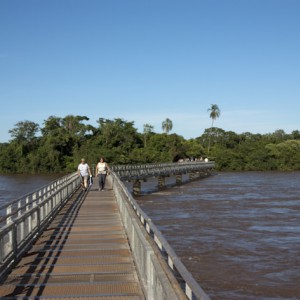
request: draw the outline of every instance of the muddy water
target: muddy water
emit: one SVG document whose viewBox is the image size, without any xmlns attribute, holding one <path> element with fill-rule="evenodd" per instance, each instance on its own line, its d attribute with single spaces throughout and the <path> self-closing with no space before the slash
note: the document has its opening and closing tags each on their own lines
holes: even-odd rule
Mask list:
<svg viewBox="0 0 300 300">
<path fill-rule="evenodd" d="M 0 175 L 0 205 L 10 202 L 17 199 L 22 196 L 35 191 L 63 176 L 59 174 L 52 174 L 50 175 Z"/>
<path fill-rule="evenodd" d="M 139 204 L 160 229 L 188 269 L 213 300 L 254 299 L 266 300 L 277 299 L 300 299 L 300 194 L 299 190 L 300 172 L 285 173 L 269 172 L 244 172 L 242 173 L 221 173 L 211 177 L 136 198 Z M 146 183 L 146 189 L 150 190 L 154 183 Z"/>
</svg>

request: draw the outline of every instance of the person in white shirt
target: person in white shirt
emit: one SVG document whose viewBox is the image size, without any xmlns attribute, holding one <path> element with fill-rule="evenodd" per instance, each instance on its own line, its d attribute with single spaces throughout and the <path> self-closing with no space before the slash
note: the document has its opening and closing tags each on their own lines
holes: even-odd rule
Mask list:
<svg viewBox="0 0 300 300">
<path fill-rule="evenodd" d="M 84 158 L 83 159 L 82 157 L 81 162 L 78 166 L 78 176 L 81 176 L 82 182 L 82 186 L 84 190 L 86 190 L 88 186 L 88 180 L 90 176 L 92 176 L 89 165 L 86 162 Z"/>
<path fill-rule="evenodd" d="M 105 186 L 106 176 L 110 174 L 109 173 L 110 169 L 108 165 L 105 161 L 103 157 L 100 157 L 100 159 L 98 163 L 97 164 L 95 172 L 95 176 L 98 176 L 99 178 L 99 191 L 103 191 Z"/>
</svg>

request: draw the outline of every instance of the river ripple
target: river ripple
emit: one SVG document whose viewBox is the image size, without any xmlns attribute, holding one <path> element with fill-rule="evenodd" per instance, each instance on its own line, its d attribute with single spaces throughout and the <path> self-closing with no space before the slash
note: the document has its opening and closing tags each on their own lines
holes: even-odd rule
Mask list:
<svg viewBox="0 0 300 300">
<path fill-rule="evenodd" d="M 214 299 L 264 300 L 279 299 L 283 300 L 300 299 L 300 197 L 299 192 L 300 172 L 240 172 L 219 173 L 220 174 L 169 189 L 138 197 L 137 200 L 141 207 L 156 224 L 188 269 L 206 292 Z"/>
</svg>

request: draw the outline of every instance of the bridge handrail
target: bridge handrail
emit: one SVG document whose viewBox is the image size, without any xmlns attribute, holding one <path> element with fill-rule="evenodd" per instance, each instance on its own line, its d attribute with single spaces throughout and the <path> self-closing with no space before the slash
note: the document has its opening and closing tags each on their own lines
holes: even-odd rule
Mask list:
<svg viewBox="0 0 300 300">
<path fill-rule="evenodd" d="M 2 225 L 7 219 L 11 219 L 15 218 L 20 215 L 25 211 L 32 207 L 55 192 L 63 186 L 67 184 L 71 181 L 78 178 L 77 172 L 66 175 L 49 183 L 34 191 L 26 194 L 14 200 L 4 204 L 0 206 L 0 225 Z"/>
<path fill-rule="evenodd" d="M 182 174 L 191 172 L 196 171 L 211 169 L 215 168 L 215 164 L 213 161 L 209 162 L 197 161 L 191 162 L 167 163 L 140 164 L 132 165 L 120 165 L 112 166 L 111 168 L 122 180 L 139 179 L 144 179 L 149 177 L 158 176 L 168 176 L 172 174 Z"/>
<path fill-rule="evenodd" d="M 188 299 L 194 299 L 209 300 L 210 298 L 203 290 L 200 286 L 195 280 L 191 274 L 186 268 L 167 241 L 163 236 L 159 230 L 144 211 L 140 207 L 119 177 L 112 171 L 112 181 L 116 184 L 121 188 L 122 192 L 126 197 L 125 201 L 126 200 L 132 208 L 140 222 L 150 238 L 154 241 L 157 246 L 163 257 L 166 257 L 166 262 L 175 276 L 179 274 L 184 283 L 184 292 Z"/>
<path fill-rule="evenodd" d="M 121 170 L 135 170 L 133 169 L 140 170 L 145 169 L 149 170 L 154 169 L 159 169 L 172 167 L 175 168 L 179 168 L 179 169 L 183 167 L 191 168 L 199 166 L 214 166 L 214 162 L 212 161 L 208 162 L 200 161 L 191 161 L 193 162 L 188 162 L 168 163 L 161 163 L 141 164 L 120 165 L 115 165 L 110 168 L 117 173 Z"/>
<path fill-rule="evenodd" d="M 2 275 L 6 274 L 13 265 L 25 252 L 29 248 L 33 241 L 51 220 L 68 199 L 70 198 L 79 187 L 81 181 L 77 173 L 73 173 L 57 180 L 49 185 L 49 189 L 45 187 L 36 191 L 8 204 L 3 206 L 4 207 L 9 210 L 9 214 L 4 217 L 5 222 L 2 222 L 0 230 L 0 278 L 5 277 Z M 12 207 L 16 207 L 16 211 L 12 211 Z M 25 203 L 21 202 L 25 198 Z M 33 201 L 28 202 L 29 198 Z"/>
</svg>

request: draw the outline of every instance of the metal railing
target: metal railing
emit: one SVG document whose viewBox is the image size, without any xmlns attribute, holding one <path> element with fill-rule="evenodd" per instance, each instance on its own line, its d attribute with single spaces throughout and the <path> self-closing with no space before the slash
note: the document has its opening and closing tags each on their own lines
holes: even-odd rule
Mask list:
<svg viewBox="0 0 300 300">
<path fill-rule="evenodd" d="M 20 258 L 32 243 L 56 214 L 64 203 L 73 195 L 80 185 L 80 179 L 77 172 L 63 177 L 33 192 L 0 207 L 1 218 L 0 241 L 0 279 L 6 273 L 18 258 Z"/>
<path fill-rule="evenodd" d="M 192 162 L 167 163 L 148 164 L 130 165 L 120 165 L 112 166 L 111 169 L 123 180 L 138 179 L 142 179 L 150 177 L 161 176 L 166 176 L 180 174 L 184 174 L 194 172 L 212 170 L 215 166 L 215 162 L 207 162 L 196 161 Z"/>
<path fill-rule="evenodd" d="M 156 292 L 156 288 L 151 285 L 159 279 L 148 278 L 155 276 L 155 268 L 149 261 L 152 249 L 149 250 L 150 246 L 144 245 L 148 242 L 139 241 L 143 240 L 139 235 L 139 228 L 142 226 L 150 238 L 157 246 L 161 255 L 169 267 L 169 271 L 171 271 L 178 282 L 187 298 L 191 300 L 194 299 L 209 300 L 210 298 L 203 290 L 183 264 L 172 248 L 148 216 L 139 206 L 124 184 L 117 175 L 112 172 L 112 176 L 110 178 L 120 209 L 121 215 L 131 246 L 137 268 L 144 284 L 150 295 L 147 299 L 159 299 L 152 294 Z M 132 217 L 126 208 L 125 203 L 126 202 L 132 211 L 133 211 L 141 226 L 134 226 Z M 170 295 L 165 299 L 176 299 Z M 158 274 L 163 273 L 158 271 Z"/>
</svg>

